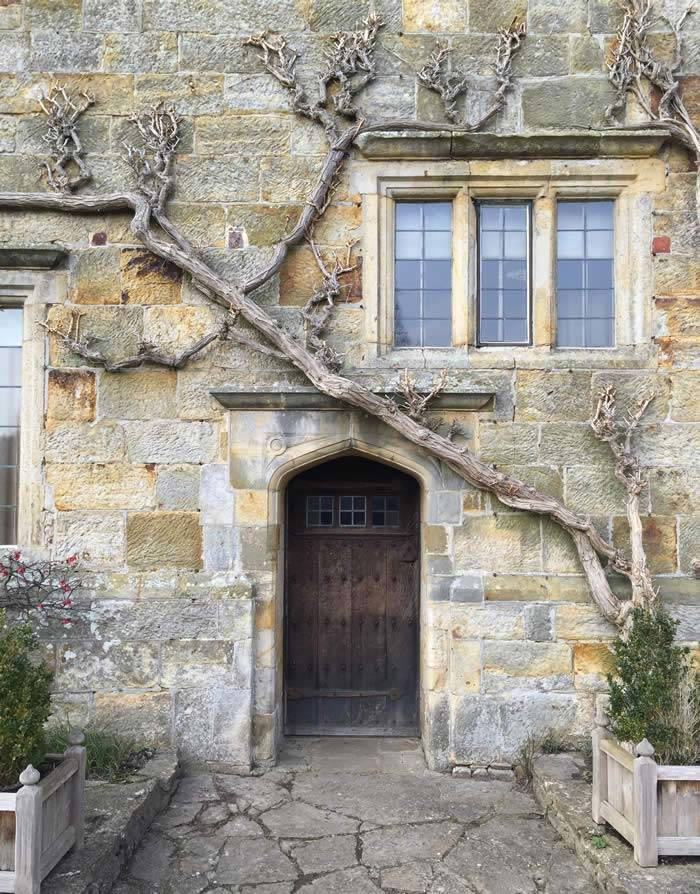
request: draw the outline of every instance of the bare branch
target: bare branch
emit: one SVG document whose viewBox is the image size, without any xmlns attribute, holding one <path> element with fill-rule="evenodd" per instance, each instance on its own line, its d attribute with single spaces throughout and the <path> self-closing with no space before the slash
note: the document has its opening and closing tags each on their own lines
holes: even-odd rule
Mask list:
<svg viewBox="0 0 700 894">
<path fill-rule="evenodd" d="M 301 115 L 322 125 L 330 142 L 338 138 L 338 128 L 332 116 L 326 109 L 325 98 L 316 102 L 310 100 L 306 91 L 299 81 L 295 70 L 298 54 L 289 48 L 285 38 L 281 35 L 266 29 L 243 40 L 243 45 L 255 47 L 262 51 L 259 57 L 265 67 L 281 85 L 290 92 L 292 108 Z"/>
<path fill-rule="evenodd" d="M 606 110 L 607 121 L 614 122 L 625 109 L 628 94 L 632 94 L 647 117 L 646 126 L 664 128 L 692 153 L 698 172 L 698 186 L 696 196 L 696 210 L 700 220 L 700 133 L 694 123 L 682 98 L 677 74 L 681 61 L 680 47 L 682 39 L 681 30 L 688 16 L 694 9 L 694 3 L 689 3 L 681 15 L 669 24 L 676 38 L 676 59 L 672 65 L 656 58 L 648 44 L 649 31 L 655 22 L 651 0 L 617 0 L 624 14 L 608 64 L 609 78 L 616 91 L 616 99 Z M 655 107 L 653 101 L 647 94 L 646 84 L 657 94 L 658 102 Z"/>
<path fill-rule="evenodd" d="M 433 431 L 437 431 L 441 423 L 428 417 L 427 412 L 430 405 L 445 388 L 448 380 L 447 370 L 443 369 L 433 385 L 428 392 L 419 392 L 415 377 L 405 368 L 395 382 L 393 387 L 400 399 L 399 409 L 415 421 Z"/>
<path fill-rule="evenodd" d="M 174 174 L 174 155 L 180 140 L 179 133 L 180 119 L 171 105 L 160 103 L 133 115 L 130 119 L 136 126 L 142 142 L 140 148 L 126 144 L 127 159 L 135 175 L 139 191 L 146 197 L 155 215 L 161 213 L 175 185 Z"/>
<path fill-rule="evenodd" d="M 429 61 L 420 71 L 417 76 L 419 83 L 439 94 L 444 104 L 446 116 L 455 124 L 464 124 L 463 117 L 459 114 L 456 103 L 460 96 L 468 90 L 469 82 L 468 78 L 461 74 L 453 74 L 448 71 L 451 53 L 449 44 L 439 44 L 437 49 L 431 56 Z"/>
<path fill-rule="evenodd" d="M 654 589 L 643 543 L 643 534 L 639 503 L 640 495 L 647 485 L 647 481 L 643 473 L 638 458 L 631 452 L 631 438 L 643 415 L 654 397 L 652 393 L 642 395 L 624 419 L 618 419 L 615 388 L 607 384 L 601 391 L 591 422 L 592 429 L 598 439 L 608 444 L 615 459 L 615 475 L 627 491 L 627 515 L 630 532 L 632 601 L 634 605 L 652 605 L 658 597 Z"/>
<path fill-rule="evenodd" d="M 320 101 L 326 106 L 329 87 L 334 83 L 339 84 L 339 89 L 332 99 L 336 112 L 348 118 L 355 119 L 358 111 L 354 104 L 354 97 L 376 77 L 376 65 L 374 54 L 377 36 L 384 23 L 378 15 L 370 13 L 359 28 L 351 32 L 338 31 L 333 35 L 330 49 L 325 52 L 326 68 L 319 78 L 319 87 Z"/>
<path fill-rule="evenodd" d="M 149 343 L 142 343 L 136 355 L 112 362 L 97 345 L 102 339 L 91 338 L 81 339 L 79 331 L 80 312 L 73 312 L 68 328 L 60 328 L 49 323 L 39 324 L 50 333 L 58 337 L 74 353 L 86 360 L 99 364 L 108 372 L 117 373 L 149 363 L 176 370 L 184 367 L 193 357 L 206 349 L 211 343 L 220 338 L 225 339 L 228 334 L 228 322 L 200 339 L 184 351 L 176 355 L 165 354 Z"/>
<path fill-rule="evenodd" d="M 84 185 L 92 179 L 92 174 L 84 159 L 85 152 L 78 131 L 79 119 L 95 101 L 94 96 L 86 91 L 81 91 L 82 102 L 78 104 L 73 99 L 65 86 L 57 85 L 38 101 L 47 119 L 47 132 L 42 138 L 49 148 L 50 158 L 44 165 L 49 186 L 60 193 L 70 193 Z M 78 168 L 78 176 L 71 176 L 68 169 L 72 164 Z"/>
</svg>

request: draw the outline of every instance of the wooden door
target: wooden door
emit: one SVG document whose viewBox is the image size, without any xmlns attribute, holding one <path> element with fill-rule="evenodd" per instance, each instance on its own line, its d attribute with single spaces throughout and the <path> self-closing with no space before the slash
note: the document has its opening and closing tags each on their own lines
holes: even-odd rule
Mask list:
<svg viewBox="0 0 700 894">
<path fill-rule="evenodd" d="M 418 631 L 419 537 L 418 488 L 414 480 L 390 468 L 364 460 L 344 459 L 324 464 L 295 479 L 288 489 L 287 522 L 287 564 L 285 654 L 286 678 L 286 730 L 296 734 L 415 735 L 418 721 Z"/>
</svg>

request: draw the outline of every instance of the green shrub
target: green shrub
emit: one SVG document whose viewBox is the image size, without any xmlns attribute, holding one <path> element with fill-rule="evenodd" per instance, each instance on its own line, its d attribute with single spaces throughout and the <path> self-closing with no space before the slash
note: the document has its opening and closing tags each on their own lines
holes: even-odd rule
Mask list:
<svg viewBox="0 0 700 894">
<path fill-rule="evenodd" d="M 44 755 L 44 725 L 50 713 L 50 689 L 53 675 L 43 662 L 39 649 L 39 643 L 28 626 L 22 625 L 3 629 L 4 619 L 0 612 L 0 789 L 17 785 L 19 773 L 30 763 L 40 764 Z"/>
<path fill-rule="evenodd" d="M 651 608 L 637 608 L 633 611 L 631 628 L 626 639 L 618 638 L 613 645 L 614 671 L 608 677 L 610 692 L 609 714 L 611 730 L 619 740 L 636 744 L 645 737 L 654 745 L 657 759 L 664 763 L 693 763 L 698 759 L 700 724 L 700 678 L 692 669 L 688 649 L 674 643 L 677 622 L 669 616 L 662 605 Z"/>
<path fill-rule="evenodd" d="M 111 782 L 121 782 L 126 780 L 148 760 L 155 753 L 154 749 L 145 747 L 135 741 L 93 726 L 87 726 L 84 730 L 87 765 L 86 774 L 89 779 Z M 46 731 L 47 743 L 47 751 L 51 753 L 61 753 L 67 748 L 70 724 L 50 725 Z"/>
</svg>

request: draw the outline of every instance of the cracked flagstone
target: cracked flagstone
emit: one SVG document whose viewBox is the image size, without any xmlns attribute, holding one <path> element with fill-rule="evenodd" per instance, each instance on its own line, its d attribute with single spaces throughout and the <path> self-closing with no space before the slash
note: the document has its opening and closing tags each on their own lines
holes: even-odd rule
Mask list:
<svg viewBox="0 0 700 894">
<path fill-rule="evenodd" d="M 276 768 L 258 776 L 229 775 L 219 764 L 214 774 L 199 769 L 183 778 L 170 807 L 155 821 L 114 890 L 119 894 L 417 894 L 596 894 L 589 876 L 547 823 L 532 797 L 508 782 L 454 778 L 427 770 L 416 739 L 289 739 Z"/>
</svg>

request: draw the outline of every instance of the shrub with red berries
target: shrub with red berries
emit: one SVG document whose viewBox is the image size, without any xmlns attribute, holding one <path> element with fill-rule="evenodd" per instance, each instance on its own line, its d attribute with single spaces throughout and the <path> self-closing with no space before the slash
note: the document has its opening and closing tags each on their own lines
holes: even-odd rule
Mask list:
<svg viewBox="0 0 700 894">
<path fill-rule="evenodd" d="M 75 574 L 78 563 L 78 555 L 71 555 L 62 560 L 31 560 L 24 557 L 20 551 L 13 551 L 0 556 L 0 611 L 5 610 L 8 615 L 23 620 L 51 621 L 66 626 L 71 625 L 71 610 L 73 606 L 73 594 L 80 584 Z"/>
</svg>

